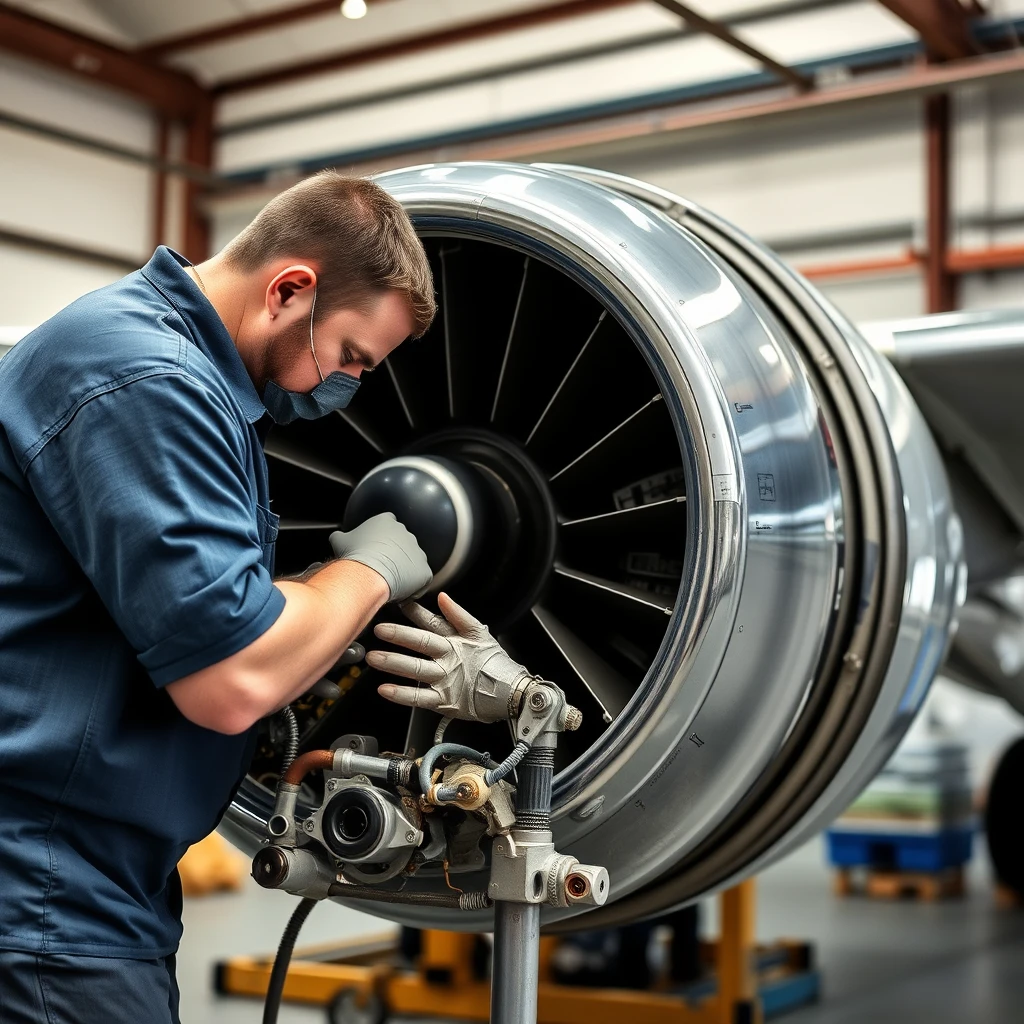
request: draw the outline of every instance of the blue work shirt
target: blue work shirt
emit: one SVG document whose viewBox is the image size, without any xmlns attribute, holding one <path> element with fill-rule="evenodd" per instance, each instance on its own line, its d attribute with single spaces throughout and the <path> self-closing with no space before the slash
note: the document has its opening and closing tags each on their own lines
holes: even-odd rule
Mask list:
<svg viewBox="0 0 1024 1024">
<path fill-rule="evenodd" d="M 21 340 L 0 363 L 0 949 L 152 959 L 174 952 L 180 937 L 180 888 L 174 866 L 187 847 L 213 829 L 249 764 L 255 731 L 228 737 L 192 724 L 178 710 L 162 687 L 232 655 L 264 633 L 280 615 L 285 599 L 270 579 L 277 519 L 269 510 L 267 469 L 260 436 L 266 411 L 223 324 L 174 253 L 162 246 L 142 270 L 78 300 Z"/>
</svg>

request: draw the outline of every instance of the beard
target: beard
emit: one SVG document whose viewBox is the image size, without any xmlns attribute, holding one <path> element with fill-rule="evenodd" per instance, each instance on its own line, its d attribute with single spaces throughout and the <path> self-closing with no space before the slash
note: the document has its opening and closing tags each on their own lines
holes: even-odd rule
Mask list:
<svg viewBox="0 0 1024 1024">
<path fill-rule="evenodd" d="M 308 325 L 296 323 L 289 327 L 279 330 L 268 330 L 253 346 L 253 351 L 258 354 L 255 363 L 253 377 L 258 392 L 261 396 L 269 380 L 279 381 L 303 356 L 310 359 Z"/>
</svg>

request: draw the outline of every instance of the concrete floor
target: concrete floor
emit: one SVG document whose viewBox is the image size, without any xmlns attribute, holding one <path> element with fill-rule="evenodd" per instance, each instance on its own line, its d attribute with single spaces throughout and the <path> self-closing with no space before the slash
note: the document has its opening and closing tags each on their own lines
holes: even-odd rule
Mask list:
<svg viewBox="0 0 1024 1024">
<path fill-rule="evenodd" d="M 766 872 L 759 881 L 759 934 L 766 940 L 783 936 L 813 940 L 823 974 L 823 998 L 818 1005 L 782 1018 L 794 1024 L 1002 1024 L 1024 1020 L 1024 913 L 995 910 L 982 842 L 970 874 L 969 895 L 963 900 L 929 904 L 912 902 L 885 903 L 858 899 L 838 900 L 832 896 L 820 840 L 815 840 Z M 186 901 L 185 933 L 178 961 L 184 1024 L 253 1024 L 261 1019 L 258 1001 L 216 997 L 211 986 L 212 964 L 233 954 L 260 954 L 274 951 L 294 899 L 247 884 L 244 892 Z M 331 905 L 315 908 L 298 943 L 309 944 L 387 931 L 387 923 Z M 279 1024 L 309 1024 L 326 1019 L 320 1009 L 284 1006 Z M 707 932 L 716 928 L 713 905 L 703 914 Z"/>
</svg>

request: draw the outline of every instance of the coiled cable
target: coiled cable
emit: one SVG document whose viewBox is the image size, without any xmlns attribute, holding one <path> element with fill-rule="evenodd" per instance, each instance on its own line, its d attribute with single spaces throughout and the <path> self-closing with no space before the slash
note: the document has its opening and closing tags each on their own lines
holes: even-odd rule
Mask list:
<svg viewBox="0 0 1024 1024">
<path fill-rule="evenodd" d="M 280 776 L 284 776 L 297 756 L 299 745 L 299 731 L 297 719 L 294 710 L 289 704 L 280 709 L 278 713 L 283 720 L 288 731 L 288 739 L 284 751 L 280 772 Z"/>
</svg>

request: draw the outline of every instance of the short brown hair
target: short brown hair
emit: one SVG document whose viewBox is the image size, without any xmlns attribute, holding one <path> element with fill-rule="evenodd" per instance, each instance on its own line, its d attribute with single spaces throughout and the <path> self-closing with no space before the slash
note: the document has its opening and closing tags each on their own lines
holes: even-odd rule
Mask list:
<svg viewBox="0 0 1024 1024">
<path fill-rule="evenodd" d="M 359 305 L 384 290 L 395 289 L 407 294 L 415 325 L 413 335 L 418 338 L 428 329 L 436 313 L 432 273 L 423 247 L 403 207 L 380 186 L 366 178 L 347 176 L 328 169 L 302 181 L 276 196 L 223 250 L 224 257 L 234 266 L 248 273 L 284 257 L 315 262 L 319 270 L 318 298 L 326 312 L 344 305 Z"/>
</svg>

